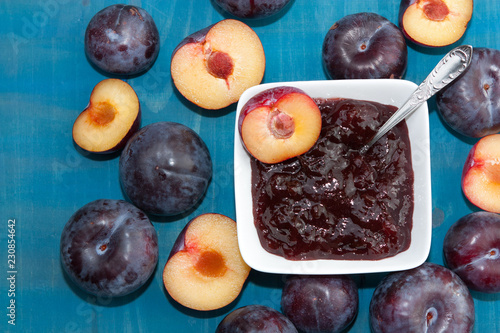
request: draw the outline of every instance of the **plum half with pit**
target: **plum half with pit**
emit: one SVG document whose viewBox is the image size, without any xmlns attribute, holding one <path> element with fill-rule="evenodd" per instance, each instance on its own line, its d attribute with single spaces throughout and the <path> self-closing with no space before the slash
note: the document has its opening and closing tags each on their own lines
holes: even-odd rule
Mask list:
<svg viewBox="0 0 500 333">
<path fill-rule="evenodd" d="M 253 29 L 243 22 L 233 19 L 225 19 L 189 35 L 180 41 L 173 51 L 170 65 L 172 81 L 180 93 L 188 100 L 201 108 L 213 110 L 224 108 L 238 101 L 243 92 L 247 89 L 260 83 L 264 75 L 266 60 L 263 46 L 259 37 Z"/>
<path fill-rule="evenodd" d="M 305 153 L 314 146 L 320 134 L 322 122 L 321 113 L 315 101 L 301 89 L 289 86 L 279 86 L 265 90 L 250 98 L 241 109 L 238 119 L 238 129 L 245 149 L 254 157 L 264 163 L 277 163 Z"/>
<path fill-rule="evenodd" d="M 375 289 L 369 307 L 369 314 L 370 324 L 374 333 L 389 332 L 441 332 L 468 333 L 472 332 L 475 320 L 474 302 L 466 285 L 455 273 L 443 266 L 434 263 L 426 262 L 413 269 L 392 273 L 386 276 Z"/>
<path fill-rule="evenodd" d="M 292 1 L 290 0 L 213 0 L 223 10 L 239 18 L 248 19 L 259 19 L 269 17 L 279 13 Z"/>
<path fill-rule="evenodd" d="M 379 14 L 367 12 L 362 12 L 345 16 L 336 22 L 328 31 L 323 41 L 322 56 L 323 63 L 327 73 L 331 79 L 359 79 L 402 78 L 406 70 L 407 64 L 407 45 L 403 34 L 397 26 Z"/>
<path fill-rule="evenodd" d="M 474 5 L 473 0 L 401 0 L 400 4 L 398 21 L 403 33 L 407 39 L 419 45 L 429 47 L 440 47 L 452 44 L 458 41 L 464 34 L 471 19 Z"/>
<path fill-rule="evenodd" d="M 159 54 L 160 44 L 159 32 L 155 23 L 150 14 L 140 7 L 130 5 L 116 4 L 107 7 L 98 12 L 90 21 L 85 32 L 84 43 L 85 52 L 90 63 L 105 73 L 128 76 L 141 74 L 151 67 Z"/>
<path fill-rule="evenodd" d="M 349 326 L 357 315 L 359 299 L 357 285 L 351 277 L 346 275 L 319 276 L 297 275 L 287 277 L 283 290 L 281 304 L 283 313 L 289 318 L 298 330 L 305 333 L 322 332 L 336 333 L 341 332 Z"/>
<path fill-rule="evenodd" d="M 182 124 L 173 122 L 157 122 L 145 126 L 129 139 L 121 154 L 119 162 L 119 175 L 122 188 L 125 194 L 132 203 L 149 214 L 160 216 L 171 216 L 183 213 L 194 207 L 205 193 L 212 175 L 212 162 L 208 148 L 199 135 L 190 128 Z"/>
<path fill-rule="evenodd" d="M 442 119 L 455 131 L 465 136 L 477 138 L 496 133 L 500 131 L 500 50 L 479 47 L 474 49 L 471 62 L 467 70 L 458 78 L 444 89 L 436 94 L 437 109 Z"/>
<path fill-rule="evenodd" d="M 135 291 L 145 284 L 153 273 L 157 265 L 158 259 L 158 243 L 156 231 L 145 213 L 126 201 L 110 199 L 99 199 L 86 204 L 74 213 L 63 228 L 60 241 L 60 254 L 63 269 L 75 284 L 85 291 L 96 296 L 109 297 L 125 296 Z"/>
<path fill-rule="evenodd" d="M 471 213 L 457 220 L 448 230 L 444 239 L 443 246 L 444 256 L 447 266 L 457 274 L 465 283 L 470 289 L 486 293 L 495 293 L 500 292 L 500 215 L 489 212 L 480 211 Z"/>
<path fill-rule="evenodd" d="M 251 304 L 234 310 L 227 315 L 219 324 L 215 332 L 216 333 L 290 333 L 298 333 L 298 331 L 290 320 L 283 314 L 277 310 L 267 306 L 255 304 Z"/>
</svg>

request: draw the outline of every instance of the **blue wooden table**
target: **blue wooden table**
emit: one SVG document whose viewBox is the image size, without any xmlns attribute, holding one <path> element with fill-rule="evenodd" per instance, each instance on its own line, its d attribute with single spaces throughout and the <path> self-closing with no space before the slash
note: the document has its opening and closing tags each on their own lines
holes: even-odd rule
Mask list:
<svg viewBox="0 0 500 333">
<path fill-rule="evenodd" d="M 283 276 L 253 271 L 239 298 L 229 307 L 213 312 L 195 312 L 178 305 L 168 297 L 162 283 L 161 273 L 174 240 L 188 220 L 201 213 L 216 212 L 235 218 L 233 179 L 233 138 L 236 104 L 218 112 L 202 110 L 185 101 L 174 88 L 171 80 L 169 63 L 172 51 L 183 37 L 228 16 L 215 9 L 211 0 L 133 0 L 127 2 L 145 8 L 154 18 L 161 34 L 161 52 L 153 68 L 144 75 L 128 80 L 138 94 L 142 105 L 143 125 L 164 120 L 182 123 L 194 129 L 208 145 L 214 164 L 213 178 L 204 201 L 191 215 L 166 221 L 152 220 L 159 236 L 160 252 L 158 268 L 150 282 L 141 292 L 119 300 L 91 297 L 74 288 L 62 272 L 59 257 L 59 239 L 63 226 L 76 209 L 97 198 L 123 199 L 118 180 L 118 157 L 95 159 L 77 152 L 72 141 L 71 131 L 74 120 L 87 104 L 92 88 L 105 77 L 94 70 L 84 56 L 83 38 L 86 25 L 95 13 L 114 2 L 102 0 L 1 0 L 0 5 L 0 317 L 0 331 L 25 332 L 213 332 L 221 319 L 233 309 L 249 304 L 263 304 L 279 309 Z M 321 63 L 321 46 L 326 33 L 333 23 L 345 15 L 363 11 L 377 12 L 396 24 L 399 0 L 314 0 L 295 0 L 286 12 L 271 20 L 248 22 L 261 38 L 266 54 L 267 64 L 264 82 L 327 79 Z M 475 141 L 457 136 L 442 123 L 436 111 L 435 101 L 431 98 L 429 106 L 432 164 L 433 241 L 429 261 L 442 264 L 442 239 L 451 224 L 474 209 L 463 196 L 460 186 L 461 171 L 466 155 Z M 500 4 L 495 0 L 475 1 L 473 18 L 461 43 L 500 49 Z M 476 310 L 475 332 L 500 332 L 500 295 L 473 294 Z M 410 45 L 407 79 L 418 84 L 450 48 L 426 49 Z M 354 276 L 359 286 L 360 302 L 359 314 L 349 332 L 368 332 L 368 305 L 374 289 L 383 274 Z M 7 267 L 9 230 L 15 233 L 15 267 Z M 8 324 L 9 303 L 15 299 L 15 326 Z"/>
</svg>

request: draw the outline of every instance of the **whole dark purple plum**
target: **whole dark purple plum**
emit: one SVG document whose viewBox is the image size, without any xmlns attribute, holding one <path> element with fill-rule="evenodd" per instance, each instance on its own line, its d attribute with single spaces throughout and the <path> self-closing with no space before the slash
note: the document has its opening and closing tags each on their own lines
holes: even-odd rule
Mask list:
<svg viewBox="0 0 500 333">
<path fill-rule="evenodd" d="M 449 269 L 437 264 L 427 262 L 413 269 L 392 273 L 386 276 L 375 289 L 369 307 L 369 318 L 373 333 L 390 332 L 442 332 L 467 333 L 472 332 L 475 320 L 474 303 L 467 287 L 461 279 Z"/>
<path fill-rule="evenodd" d="M 297 333 L 297 330 L 289 319 L 279 311 L 269 307 L 261 305 L 248 305 L 237 309 L 228 314 L 219 324 L 215 332 L 216 333 Z"/>
<path fill-rule="evenodd" d="M 288 277 L 283 288 L 281 304 L 283 312 L 292 322 L 299 331 L 307 333 L 319 332 L 326 332 L 333 333 L 340 332 L 347 328 L 357 315 L 359 299 L 358 294 L 358 289 L 354 281 L 348 276 L 341 275 L 335 276 L 314 276 L 300 275 Z"/>
<path fill-rule="evenodd" d="M 495 293 L 500 292 L 500 215 L 489 212 L 479 211 L 467 215 L 461 218 L 452 225 L 448 230 L 444 239 L 443 246 L 444 256 L 447 266 L 459 276 L 470 289 L 487 293 Z"/>
<path fill-rule="evenodd" d="M 384 17 L 374 13 L 363 12 L 345 16 L 336 22 L 329 30 L 324 39 L 322 51 L 322 59 L 326 70 L 331 79 L 367 79 L 390 78 L 402 78 L 406 70 L 407 64 L 407 47 L 405 39 L 400 29 Z"/>
<path fill-rule="evenodd" d="M 209 184 L 212 174 L 212 162 L 208 148 L 196 132 L 184 125 L 172 122 L 156 122 L 142 128 L 135 135 L 130 138 L 121 154 L 119 162 L 119 175 L 123 191 L 132 203 L 149 214 L 161 216 L 168 216 L 180 214 L 192 208 L 203 196 Z"/>
<path fill-rule="evenodd" d="M 462 75 L 444 89 L 436 94 L 437 109 L 443 120 L 455 131 L 465 136 L 477 138 L 496 133 L 500 131 L 500 51 L 488 48 L 474 48 L 472 59 L 468 69 Z"/>
<path fill-rule="evenodd" d="M 247 19 L 265 18 L 276 14 L 285 8 L 286 6 L 292 0 L 214 0 L 215 3 L 221 8 L 227 12 L 237 17 Z"/>
<path fill-rule="evenodd" d="M 129 75 L 138 75 L 151 67 L 157 58 L 160 49 L 159 40 L 159 32 L 151 15 L 141 8 L 129 5 L 116 4 L 105 8 L 98 12 L 90 21 L 85 32 L 84 44 L 87 57 L 91 63 L 101 70 L 108 74 Z"/>
<path fill-rule="evenodd" d="M 145 213 L 126 201 L 121 200 L 101 199 L 89 203 L 77 210 L 68 221 L 62 231 L 60 242 L 60 254 L 63 268 L 74 283 L 85 291 L 94 295 L 110 297 L 123 296 L 131 293 L 145 284 L 154 271 L 158 261 L 158 244 L 156 231 Z"/>
</svg>

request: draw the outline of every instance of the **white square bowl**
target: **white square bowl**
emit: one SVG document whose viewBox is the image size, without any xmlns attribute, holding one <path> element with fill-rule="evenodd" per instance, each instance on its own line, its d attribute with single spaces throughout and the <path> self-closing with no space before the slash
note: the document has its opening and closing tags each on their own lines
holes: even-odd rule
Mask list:
<svg viewBox="0 0 500 333">
<path fill-rule="evenodd" d="M 261 245 L 254 223 L 252 197 L 250 156 L 242 144 L 238 129 L 238 120 L 241 109 L 251 97 L 267 89 L 279 86 L 293 86 L 301 89 L 314 98 L 348 98 L 372 101 L 400 107 L 418 86 L 413 82 L 395 79 L 372 79 L 370 80 L 335 80 L 268 83 L 252 87 L 243 93 L 237 105 L 235 131 L 234 162 L 234 175 L 238 242 L 243 259 L 253 269 L 264 272 L 286 274 L 353 274 L 398 271 L 414 268 L 426 260 L 430 251 L 432 228 L 430 162 L 428 108 L 426 102 L 406 119 L 409 132 L 414 176 L 414 210 L 410 245 L 408 249 L 392 257 L 375 260 L 289 260 L 266 251 Z"/>
</svg>

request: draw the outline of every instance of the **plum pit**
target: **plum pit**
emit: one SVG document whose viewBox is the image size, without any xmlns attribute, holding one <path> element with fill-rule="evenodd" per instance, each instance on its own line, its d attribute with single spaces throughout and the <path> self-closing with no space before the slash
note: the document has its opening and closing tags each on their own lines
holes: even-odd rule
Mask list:
<svg viewBox="0 0 500 333">
<path fill-rule="evenodd" d="M 282 139 L 287 139 L 291 137 L 295 131 L 295 124 L 293 118 L 287 114 L 277 109 L 273 109 L 269 114 L 268 119 L 268 126 L 269 130 L 275 138 Z"/>
<path fill-rule="evenodd" d="M 232 73 L 234 68 L 234 64 L 232 59 L 227 53 L 218 51 L 213 51 L 215 52 L 211 52 L 207 59 L 206 63 L 208 72 L 215 77 L 222 79 L 227 80 Z"/>
<path fill-rule="evenodd" d="M 427 1 L 422 1 L 423 11 L 426 17 L 433 21 L 443 21 L 448 16 L 450 12 L 448 6 L 441 0 L 425 0 Z"/>
</svg>

